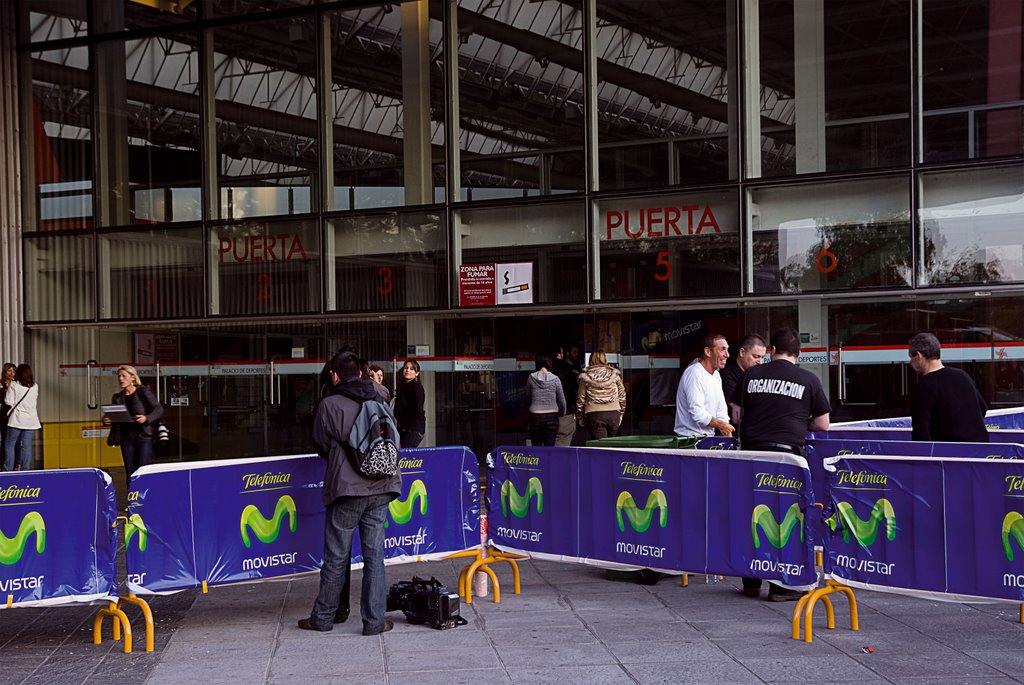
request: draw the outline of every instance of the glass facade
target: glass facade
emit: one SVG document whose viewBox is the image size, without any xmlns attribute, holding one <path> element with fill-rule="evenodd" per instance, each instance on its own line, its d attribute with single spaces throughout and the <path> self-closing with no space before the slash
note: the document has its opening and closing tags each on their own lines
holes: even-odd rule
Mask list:
<svg viewBox="0 0 1024 685">
<path fill-rule="evenodd" d="M 26 337 L 35 367 L 68 392 L 43 422 L 71 427 L 91 418 L 88 407 L 113 387 L 111 368 L 133 362 L 168 401 L 180 459 L 308 451 L 307 431 L 323 361 L 347 342 L 384 367 L 392 390 L 403 358 L 419 357 L 427 390 L 427 444 L 462 442 L 479 451 L 526 439 L 525 380 L 537 352 L 604 349 L 625 374 L 629 396 L 625 432 L 669 432 L 675 381 L 707 332 L 723 332 L 730 341 L 792 324 L 806 341 L 805 364 L 827 383 L 836 419 L 901 413 L 913 383 L 902 347 L 915 330 L 934 328 L 994 404 L 1024 399 L 1024 332 L 1020 330 L 1024 269 L 1019 229 L 1022 176 L 1022 11 L 996 0 L 826 2 L 655 0 L 415 0 L 384 2 L 198 0 L 190 3 L 19 2 Z"/>
</svg>

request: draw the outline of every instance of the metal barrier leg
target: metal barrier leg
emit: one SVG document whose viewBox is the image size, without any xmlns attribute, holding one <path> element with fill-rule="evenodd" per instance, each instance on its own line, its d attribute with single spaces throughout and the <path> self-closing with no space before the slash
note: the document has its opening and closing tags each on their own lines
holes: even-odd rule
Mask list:
<svg viewBox="0 0 1024 685">
<path fill-rule="evenodd" d="M 119 599 L 119 605 L 124 602 L 138 606 L 141 610 L 145 621 L 146 639 L 146 651 L 150 652 L 154 651 L 154 622 L 152 612 L 147 602 L 133 594 L 129 594 Z"/>
<path fill-rule="evenodd" d="M 123 626 L 124 638 L 124 654 L 132 653 L 132 633 L 130 621 L 125 613 L 119 608 L 117 604 L 111 601 L 107 607 L 98 611 L 93 624 L 93 644 L 100 644 L 102 640 L 102 622 L 105 616 L 112 617 L 112 636 L 115 641 L 121 639 L 121 630 Z"/>
</svg>

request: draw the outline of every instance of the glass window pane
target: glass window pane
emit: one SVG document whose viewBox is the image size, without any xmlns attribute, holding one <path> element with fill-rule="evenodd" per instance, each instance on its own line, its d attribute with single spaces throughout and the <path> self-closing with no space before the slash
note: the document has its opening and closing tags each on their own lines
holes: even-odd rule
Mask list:
<svg viewBox="0 0 1024 685">
<path fill-rule="evenodd" d="M 740 234 L 736 191 L 706 191 L 692 194 L 648 197 L 637 199 L 611 199 L 598 201 L 598 217 L 601 299 L 666 298 L 739 294 L 741 289 L 740 264 Z"/>
<path fill-rule="evenodd" d="M 97 34 L 127 30 L 145 29 L 179 23 L 194 21 L 198 19 L 201 0 L 177 0 L 173 2 L 159 2 L 132 0 L 101 0 L 93 3 L 91 32 Z M 67 5 L 77 4 L 86 5 L 90 3 L 83 1 L 60 3 Z"/>
<path fill-rule="evenodd" d="M 447 305 L 447 236 L 443 214 L 436 212 L 405 212 L 345 217 L 329 221 L 329 231 L 333 232 L 333 253 L 328 256 L 333 261 L 335 310 L 384 311 L 400 309 L 443 307 Z"/>
<path fill-rule="evenodd" d="M 32 84 L 32 118 L 31 151 L 35 178 L 29 181 L 35 193 L 36 226 L 29 217 L 26 230 L 56 230 L 91 227 L 93 223 L 93 142 L 92 127 L 93 111 L 89 72 L 89 56 L 86 47 L 70 48 L 32 52 L 30 65 Z"/>
<path fill-rule="evenodd" d="M 211 273 L 210 313 L 228 315 L 275 314 L 319 311 L 321 300 L 321 279 L 319 234 L 315 220 L 283 223 L 253 222 L 211 228 L 209 241 Z"/>
<path fill-rule="evenodd" d="M 1021 228 L 1024 223 L 1024 172 L 1018 167 L 922 174 L 921 180 L 921 205 L 919 216 L 924 244 L 920 285 L 1024 281 L 1024 251 Z"/>
<path fill-rule="evenodd" d="M 487 306 L 497 304 L 547 303 L 554 302 L 582 302 L 586 300 L 585 204 L 574 202 L 534 206 L 508 207 L 466 210 L 456 213 L 456 243 L 462 247 L 456 250 L 461 306 Z M 484 292 L 493 292 L 493 296 L 488 302 Z M 503 270 L 497 265 L 517 265 Z M 467 286 L 475 292 L 468 293 Z"/>
<path fill-rule="evenodd" d="M 923 161 L 928 162 L 1022 154 L 1022 65 L 1021 52 L 1023 8 L 1020 3 L 1001 0 L 947 0 L 943 2 L 921 2 L 922 17 L 922 123 Z"/>
<path fill-rule="evenodd" d="M 87 35 L 88 30 L 87 2 L 54 2 L 50 0 L 21 0 L 16 4 L 19 15 L 19 41 L 41 42 L 71 38 Z"/>
<path fill-rule="evenodd" d="M 582 12 L 568 3 L 507 0 L 497 4 L 488 0 L 458 0 L 460 142 L 461 158 L 461 182 L 464 188 L 492 188 L 510 191 L 529 189 L 545 194 L 583 191 L 585 175 L 575 156 L 552 155 L 562 147 L 582 151 L 584 132 L 583 101 Z"/>
<path fill-rule="evenodd" d="M 442 28 L 439 18 L 432 19 L 426 3 L 413 2 L 400 5 L 390 3 L 372 7 L 328 13 L 323 16 L 329 23 L 331 40 L 332 108 L 333 117 L 335 209 L 358 209 L 434 203 L 436 193 L 442 197 L 445 184 L 444 157 Z"/>
<path fill-rule="evenodd" d="M 208 6 L 205 11 L 207 16 L 220 17 L 251 14 L 286 9 L 313 4 L 314 0 L 201 0 Z"/>
<path fill-rule="evenodd" d="M 730 64 L 735 70 L 735 57 L 727 53 L 735 27 L 728 12 L 728 2 L 709 3 L 690 0 L 597 0 L 597 28 L 598 124 L 600 145 L 600 186 L 602 190 L 674 185 L 682 183 L 703 183 L 737 178 L 735 163 L 731 165 L 729 83 L 737 83 L 736 74 L 729 75 Z"/>
<path fill-rule="evenodd" d="M 95 318 L 95 262 L 94 241 L 91 235 L 81 236 L 42 236 L 26 237 L 24 241 L 25 301 L 25 315 L 27 321 L 65 321 L 90 320 Z"/>
<path fill-rule="evenodd" d="M 122 146 L 128 162 L 127 192 L 116 193 L 115 201 L 127 202 L 127 221 L 113 221 L 114 225 L 195 221 L 201 220 L 201 186 L 199 77 L 198 36 L 192 32 L 128 41 L 123 45 L 126 88 L 118 100 L 109 103 L 107 117 L 117 117 L 121 139 L 108 139 L 109 144 Z M 186 196 L 191 196 L 191 201 L 181 201 Z"/>
<path fill-rule="evenodd" d="M 101 274 L 101 299 L 100 318 L 125 319 L 202 317 L 204 304 L 203 239 L 202 228 L 197 227 L 185 229 L 138 231 L 100 234 L 99 238 Z"/>
<path fill-rule="evenodd" d="M 220 194 L 220 219 L 236 219 L 259 216 L 307 213 L 313 210 L 311 189 L 316 185 L 319 164 L 317 135 L 315 22 L 312 14 L 280 20 L 233 25 L 214 30 L 214 86 L 216 101 L 216 129 Z"/>
<path fill-rule="evenodd" d="M 749 220 L 752 232 L 752 289 L 754 293 L 803 292 L 841 289 L 903 287 L 912 284 L 911 233 L 908 179 L 900 176 L 874 180 L 753 189 L 749 193 Z"/>
<path fill-rule="evenodd" d="M 910 160 L 910 2 L 863 0 L 856 2 L 760 0 L 756 16 L 760 49 L 755 77 L 759 79 L 761 108 L 760 113 L 761 148 L 748 157 L 752 177 L 770 177 L 841 170 L 906 166 Z"/>
</svg>

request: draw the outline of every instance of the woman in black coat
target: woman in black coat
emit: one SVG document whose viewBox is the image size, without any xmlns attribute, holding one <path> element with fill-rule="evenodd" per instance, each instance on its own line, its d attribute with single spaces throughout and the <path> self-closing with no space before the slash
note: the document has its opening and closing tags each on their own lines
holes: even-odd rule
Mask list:
<svg viewBox="0 0 1024 685">
<path fill-rule="evenodd" d="M 149 389 L 143 385 L 135 368 L 128 365 L 123 365 L 118 368 L 118 382 L 122 389 L 112 396 L 111 403 L 124 405 L 132 419 L 131 423 L 117 423 L 111 426 L 108 445 L 113 446 L 120 445 L 128 482 L 137 469 L 152 462 L 154 452 L 155 426 L 163 416 L 164 408 Z M 111 424 L 109 417 L 104 417 L 103 422 L 106 426 Z"/>
<path fill-rule="evenodd" d="M 404 365 L 402 371 L 403 384 L 398 387 L 394 407 L 394 414 L 398 425 L 400 440 L 400 448 L 415 448 L 421 443 L 425 432 L 425 392 L 422 384 L 419 379 L 420 369 L 418 362 L 414 360 L 407 360 Z"/>
</svg>

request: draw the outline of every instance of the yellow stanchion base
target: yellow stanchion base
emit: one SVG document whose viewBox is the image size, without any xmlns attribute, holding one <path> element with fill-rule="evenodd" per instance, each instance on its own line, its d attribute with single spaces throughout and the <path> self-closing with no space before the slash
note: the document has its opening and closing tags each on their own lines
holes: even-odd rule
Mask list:
<svg viewBox="0 0 1024 685">
<path fill-rule="evenodd" d="M 800 640 L 800 621 L 802 615 L 804 626 L 804 641 L 809 643 L 813 641 L 813 615 L 814 607 L 818 600 L 822 600 L 826 610 L 826 624 L 828 629 L 835 629 L 834 609 L 828 595 L 842 593 L 847 597 L 850 608 L 850 615 L 851 631 L 859 631 L 859 622 L 857 604 L 853 590 L 849 587 L 836 582 L 832 580 L 828 580 L 825 587 L 813 590 L 801 597 L 794 609 L 792 621 L 792 639 Z"/>
<path fill-rule="evenodd" d="M 154 641 L 155 633 L 154 622 L 152 612 L 147 602 L 133 594 L 129 594 L 119 599 L 118 606 L 121 607 L 124 603 L 133 604 L 141 609 L 145 621 L 146 629 L 146 652 L 154 652 Z"/>
<path fill-rule="evenodd" d="M 119 604 L 111 601 L 106 608 L 100 609 L 94 619 L 93 626 L 93 644 L 102 644 L 102 620 L 107 616 L 112 617 L 112 636 L 115 641 L 121 640 L 121 628 L 124 628 L 124 653 L 129 654 L 132 650 L 132 633 L 130 621 L 124 612 L 119 608 Z"/>
<path fill-rule="evenodd" d="M 500 584 L 494 571 L 490 568 L 490 564 L 502 562 L 508 563 L 512 570 L 513 578 L 513 592 L 517 595 L 521 593 L 521 585 L 520 572 L 516 560 L 529 558 L 524 556 L 506 553 L 491 547 L 487 547 L 476 550 L 471 550 L 450 555 L 446 558 L 450 559 L 459 558 L 473 558 L 474 560 L 460 571 L 458 581 L 460 593 L 467 604 L 472 604 L 472 586 L 474 574 L 478 571 L 485 573 L 494 585 L 494 603 L 500 603 Z"/>
</svg>

